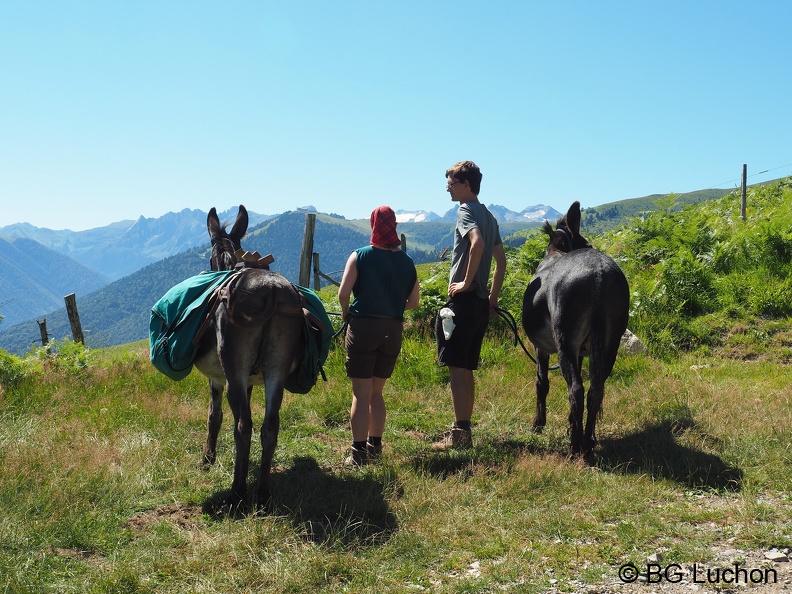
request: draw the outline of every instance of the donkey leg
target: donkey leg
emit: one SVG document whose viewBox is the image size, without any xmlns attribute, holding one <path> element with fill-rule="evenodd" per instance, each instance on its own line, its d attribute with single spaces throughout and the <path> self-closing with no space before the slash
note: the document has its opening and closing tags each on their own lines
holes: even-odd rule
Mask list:
<svg viewBox="0 0 792 594">
<path fill-rule="evenodd" d="M 217 441 L 223 418 L 222 399 L 224 388 L 223 384 L 218 384 L 209 379 L 211 398 L 209 407 L 207 424 L 208 434 L 203 453 L 203 463 L 207 467 L 215 463 L 216 457 L 216 451 Z"/>
<path fill-rule="evenodd" d="M 596 423 L 601 413 L 601 407 L 604 395 L 604 381 L 596 381 L 592 378 L 587 397 L 587 416 L 582 445 L 583 451 L 587 453 L 591 452 L 595 447 L 597 442 L 595 434 Z"/>
<path fill-rule="evenodd" d="M 262 455 L 258 480 L 257 505 L 262 508 L 271 505 L 272 495 L 269 482 L 272 462 L 278 439 L 279 429 L 279 413 L 284 393 L 283 381 L 267 382 L 265 387 L 266 405 L 265 418 L 261 428 L 260 436 L 262 448 Z"/>
<path fill-rule="evenodd" d="M 536 415 L 533 424 L 532 432 L 541 433 L 546 423 L 546 398 L 549 391 L 549 379 L 548 375 L 549 363 L 549 354 L 542 351 L 537 351 L 537 368 L 535 384 L 536 394 Z"/>
<path fill-rule="evenodd" d="M 568 354 L 559 349 L 559 366 L 568 386 L 568 397 L 570 406 L 569 421 L 569 426 L 571 442 L 571 454 L 578 454 L 582 451 L 583 431 L 583 419 L 585 391 L 583 386 L 579 368 L 578 349 L 574 349 L 574 353 Z"/>
<path fill-rule="evenodd" d="M 587 397 L 587 416 L 583 446 L 585 451 L 590 452 L 595 447 L 597 442 L 595 432 L 596 423 L 602 415 L 602 405 L 604 398 L 605 383 L 613 368 L 618 352 L 620 334 L 607 338 L 602 342 L 596 341 L 597 348 L 593 350 L 589 361 L 590 385 Z M 607 348 L 599 345 L 601 344 L 607 345 Z"/>
<path fill-rule="evenodd" d="M 229 502 L 232 507 L 236 506 L 244 501 L 247 489 L 247 478 L 249 467 L 249 458 L 252 435 L 252 423 L 250 403 L 250 398 L 252 387 L 240 382 L 228 383 L 228 398 L 231 409 L 234 415 L 235 424 L 234 428 L 235 454 L 234 475 Z"/>
</svg>

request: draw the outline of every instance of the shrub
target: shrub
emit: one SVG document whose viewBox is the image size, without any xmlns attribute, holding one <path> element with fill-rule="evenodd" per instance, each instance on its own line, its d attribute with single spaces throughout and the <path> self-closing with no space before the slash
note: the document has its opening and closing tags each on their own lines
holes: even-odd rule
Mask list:
<svg viewBox="0 0 792 594">
<path fill-rule="evenodd" d="M 23 360 L 1 349 L 0 350 L 0 385 L 4 390 L 9 389 L 17 385 L 22 378 L 25 377 L 25 366 Z"/>
<path fill-rule="evenodd" d="M 93 361 L 93 355 L 88 347 L 81 343 L 66 339 L 62 341 L 52 340 L 48 345 L 34 348 L 31 354 L 33 358 L 49 364 L 57 369 L 69 372 L 77 372 L 89 366 Z"/>
<path fill-rule="evenodd" d="M 662 311 L 676 310 L 688 316 L 699 315 L 710 311 L 713 297 L 713 279 L 711 271 L 702 258 L 694 256 L 693 252 L 683 248 L 678 255 L 665 261 L 660 267 L 660 282 L 665 292 L 666 306 Z"/>
</svg>

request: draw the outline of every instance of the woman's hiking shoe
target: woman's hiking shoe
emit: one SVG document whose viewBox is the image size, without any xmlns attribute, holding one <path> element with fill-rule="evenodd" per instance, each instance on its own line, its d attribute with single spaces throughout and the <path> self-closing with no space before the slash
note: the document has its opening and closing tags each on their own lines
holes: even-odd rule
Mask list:
<svg viewBox="0 0 792 594">
<path fill-rule="evenodd" d="M 357 468 L 365 465 L 370 462 L 370 456 L 368 448 L 364 449 L 359 449 L 351 446 L 350 452 L 344 462 L 345 467 L 351 469 Z"/>
<path fill-rule="evenodd" d="M 382 444 L 376 445 L 367 442 L 366 446 L 366 450 L 368 454 L 369 458 L 371 462 L 377 461 L 381 458 L 382 454 L 382 448 L 383 448 Z"/>
<path fill-rule="evenodd" d="M 432 450 L 442 451 L 450 449 L 469 449 L 473 447 L 472 438 L 472 433 L 470 429 L 464 429 L 459 427 L 454 424 L 449 431 L 446 432 L 441 440 L 432 444 Z"/>
</svg>

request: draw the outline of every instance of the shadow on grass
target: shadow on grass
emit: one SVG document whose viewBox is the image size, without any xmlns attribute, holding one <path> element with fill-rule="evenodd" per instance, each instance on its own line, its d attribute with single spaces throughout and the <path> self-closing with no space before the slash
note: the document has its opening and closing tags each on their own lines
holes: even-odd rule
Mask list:
<svg viewBox="0 0 792 594">
<path fill-rule="evenodd" d="M 537 444 L 535 440 L 520 440 L 512 438 L 492 441 L 480 441 L 472 449 L 439 451 L 427 450 L 414 455 L 410 460 L 410 465 L 415 472 L 444 480 L 452 476 L 463 479 L 471 477 L 476 467 L 496 470 L 512 464 L 522 456 L 529 454 L 542 454 L 547 452 Z"/>
<path fill-rule="evenodd" d="M 399 489 L 398 480 L 395 474 L 380 468 L 373 471 L 353 471 L 338 473 L 321 468 L 312 457 L 297 457 L 289 469 L 272 471 L 270 485 L 273 495 L 273 501 L 263 513 L 287 518 L 305 539 L 314 543 L 343 548 L 379 545 L 385 543 L 398 528 L 396 517 L 390 510 L 385 494 Z M 231 491 L 227 489 L 216 493 L 204 503 L 204 511 L 215 518 L 230 517 L 221 510 Z M 253 493 L 256 487 L 255 482 L 249 482 L 248 487 L 249 494 Z M 257 476 L 258 467 L 251 469 L 251 476 Z"/>
<path fill-rule="evenodd" d="M 718 440 L 699 431 L 687 407 L 680 407 L 637 432 L 622 437 L 601 439 L 590 461 L 594 466 L 608 472 L 627 474 L 644 474 L 673 481 L 694 489 L 710 489 L 737 492 L 742 488 L 743 472 L 738 468 L 727 464 L 717 455 L 684 445 L 679 443 L 679 438 L 692 431 L 700 443 L 710 443 L 717 447 Z"/>
<path fill-rule="evenodd" d="M 743 471 L 726 463 L 717 455 L 679 443 L 687 433 L 696 437 L 693 441 L 716 449 L 721 445 L 719 440 L 699 430 L 688 407 L 666 407 L 654 413 L 655 419 L 639 431 L 624 436 L 601 439 L 593 454 L 586 458 L 586 463 L 607 472 L 625 474 L 644 474 L 673 481 L 692 489 L 708 489 L 738 492 L 742 489 Z M 569 439 L 559 438 L 548 442 L 546 437 L 530 436 L 526 440 L 508 439 L 479 442 L 471 450 L 455 450 L 443 452 L 423 451 L 412 457 L 410 464 L 414 471 L 444 480 L 452 476 L 464 480 L 472 476 L 477 468 L 490 469 L 495 472 L 514 463 L 519 458 L 528 455 L 569 457 Z"/>
</svg>

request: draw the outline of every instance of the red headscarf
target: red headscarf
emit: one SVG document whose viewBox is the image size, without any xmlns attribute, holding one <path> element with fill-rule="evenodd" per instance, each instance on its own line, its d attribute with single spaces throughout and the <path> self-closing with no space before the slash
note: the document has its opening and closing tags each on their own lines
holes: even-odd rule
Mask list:
<svg viewBox="0 0 792 594">
<path fill-rule="evenodd" d="M 394 211 L 388 206 L 378 206 L 372 213 L 370 219 L 372 231 L 370 243 L 374 246 L 389 248 L 397 247 L 401 244 L 396 232 L 396 217 Z"/>
</svg>

